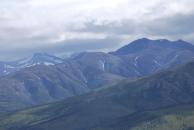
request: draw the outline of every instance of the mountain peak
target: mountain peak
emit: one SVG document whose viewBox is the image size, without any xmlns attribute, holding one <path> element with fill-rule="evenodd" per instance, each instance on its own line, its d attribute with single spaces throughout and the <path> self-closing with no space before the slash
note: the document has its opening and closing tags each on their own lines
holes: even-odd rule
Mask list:
<svg viewBox="0 0 194 130">
<path fill-rule="evenodd" d="M 50 65 L 54 65 L 60 63 L 64 62 L 62 61 L 64 60 L 53 55 L 48 54 L 43 52 L 37 52 L 39 53 L 35 53 L 30 57 L 26 58 L 16 61 L 16 65 L 18 66 L 22 66 L 22 68 L 24 67 L 28 67 L 40 64 Z"/>
<path fill-rule="evenodd" d="M 144 38 L 141 38 L 134 41 L 151 41 L 151 39 L 143 37 Z"/>
<path fill-rule="evenodd" d="M 116 51 L 111 53 L 111 54 L 120 55 L 127 55 L 127 54 L 136 52 L 145 48 L 149 46 L 148 45 L 153 41 L 147 38 L 140 38 L 142 39 L 138 39 L 122 47 Z"/>
<path fill-rule="evenodd" d="M 153 40 L 146 38 L 140 38 L 142 39 L 138 39 L 130 43 L 129 44 L 122 47 L 114 52 L 110 53 L 116 55 L 127 55 L 133 53 L 139 52 L 144 50 L 147 49 L 152 49 L 157 47 L 158 48 L 172 48 L 178 50 L 182 50 L 187 49 L 185 50 L 190 50 L 194 51 L 194 46 L 191 44 L 185 41 L 181 40 L 174 41 L 170 41 L 166 39 L 159 39 Z"/>
<path fill-rule="evenodd" d="M 174 42 L 174 43 L 187 45 L 192 45 L 192 44 L 188 42 L 181 39 L 177 40 L 172 42 Z"/>
</svg>

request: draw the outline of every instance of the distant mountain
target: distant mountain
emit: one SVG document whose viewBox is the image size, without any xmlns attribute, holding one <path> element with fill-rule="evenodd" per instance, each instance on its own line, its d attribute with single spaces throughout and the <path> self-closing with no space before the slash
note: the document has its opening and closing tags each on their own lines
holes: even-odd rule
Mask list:
<svg viewBox="0 0 194 130">
<path fill-rule="evenodd" d="M 82 80 L 82 74 L 81 76 L 79 70 L 75 69 L 70 65 L 72 64 L 66 64 L 63 66 L 56 66 L 40 64 L 32 67 L 26 68 L 11 74 L 4 76 L 0 79 L 0 114 L 4 114 L 4 113 L 22 108 L 39 104 L 51 102 L 63 99 L 71 96 L 78 95 L 82 93 L 85 93 L 89 91 L 87 87 Z"/>
<path fill-rule="evenodd" d="M 63 59 L 60 58 L 46 53 L 36 53 L 31 57 L 16 61 L 16 65 L 18 66 L 22 66 L 23 68 L 28 67 L 34 66 L 40 64 L 49 65 L 53 65 L 58 64 L 63 62 Z"/>
<path fill-rule="evenodd" d="M 119 130 L 136 128 L 144 128 L 145 125 L 151 125 L 148 123 L 144 125 L 140 122 L 148 121 L 152 120 L 164 115 L 169 114 L 174 112 L 175 114 L 185 110 L 187 108 L 181 109 L 173 109 L 177 106 L 182 106 L 187 104 L 191 105 L 190 110 L 192 110 L 192 105 L 194 102 L 194 62 L 192 62 L 175 69 L 158 73 L 150 76 L 142 78 L 132 82 L 127 80 L 124 81 L 105 89 L 97 91 L 84 95 L 76 97 L 70 98 L 66 100 L 29 109 L 24 110 L 2 117 L 0 121 L 0 129 L 5 130 L 51 130 L 55 129 L 60 130 L 68 129 L 69 130 Z M 166 118 L 165 117 L 166 121 L 183 120 L 178 115 L 177 118 L 172 117 Z M 149 127 L 161 126 L 162 122 L 159 123 L 155 122 L 150 122 L 157 124 Z M 185 123 L 185 128 L 189 128 L 192 124 Z M 191 119 L 187 113 L 184 118 L 188 120 Z M 178 125 L 173 123 L 170 125 Z"/>
<path fill-rule="evenodd" d="M 59 58 L 55 56 L 44 53 L 35 53 L 33 56 L 22 59 L 16 61 L 8 62 L 0 62 L 0 76 L 2 75 L 6 75 L 13 72 L 20 70 L 24 68 L 30 67 L 41 64 L 48 65 L 53 65 L 58 64 L 63 62 L 63 59 Z"/>
<path fill-rule="evenodd" d="M 182 40 L 175 41 L 171 41 L 164 39 L 155 40 L 151 40 L 146 38 L 142 38 L 135 41 L 121 48 L 114 52 L 109 53 L 112 54 L 121 58 L 125 61 L 126 61 L 127 65 L 133 67 L 136 71 L 136 75 L 141 76 L 142 76 L 157 72 L 157 71 L 171 67 L 175 67 L 175 66 L 189 62 L 194 60 L 194 46 L 191 44 Z"/>
<path fill-rule="evenodd" d="M 112 52 L 112 54 L 117 55 L 127 55 L 140 52 L 141 51 L 148 49 L 155 49 L 153 48 L 158 49 L 167 48 L 175 50 L 187 50 L 194 51 L 194 46 L 191 44 L 185 41 L 181 40 L 174 41 L 170 41 L 166 39 L 153 40 L 146 38 L 141 38 L 143 39 L 139 39 L 134 41 L 127 45 L 123 47 L 122 47 L 116 51 L 114 52 Z"/>
<path fill-rule="evenodd" d="M 42 64 L 22 69 L 22 70 L 7 75 L 0 78 L 0 114 L 1 114 L 26 107 L 40 104 L 47 103 L 78 95 L 91 91 L 104 85 L 110 85 L 124 79 L 123 77 L 111 74 L 105 73 L 95 73 L 99 70 L 89 68 L 81 69 L 81 65 L 72 61 L 64 61 L 64 63 L 53 66 L 50 66 Z M 98 71 L 100 72 L 103 70 Z"/>
<path fill-rule="evenodd" d="M 78 67 L 85 77 L 86 81 L 88 82 L 88 86 L 93 87 L 98 87 L 102 85 L 104 85 L 104 81 L 111 80 L 111 82 L 114 81 L 113 78 L 123 79 L 127 77 L 132 77 L 133 73 L 135 73 L 131 67 L 124 63 L 126 62 L 121 59 L 122 58 L 113 55 L 101 52 L 84 52 L 70 59 L 69 61 L 74 63 L 75 64 L 76 64 L 80 67 Z"/>
<path fill-rule="evenodd" d="M 11 64 L 9 63 L 12 67 L 6 67 L 13 70 L 8 70 L 0 69 L 3 72 L 9 72 L 10 74 L 0 78 L 0 114 L 28 106 L 51 102 L 78 95 L 98 89 L 110 86 L 127 78 L 129 78 L 133 81 L 142 76 L 147 76 L 166 69 L 172 69 L 179 65 L 183 64 L 190 61 L 193 61 L 194 57 L 193 45 L 183 41 L 153 40 L 143 38 L 135 41 L 117 51 L 111 53 L 95 52 L 85 52 L 75 55 L 70 58 L 64 60 L 47 54 L 38 53 L 31 57 L 24 60 L 20 60 Z M 121 53 L 124 49 L 125 53 Z M 16 106 L 18 107 L 12 107 L 12 105 Z"/>
<path fill-rule="evenodd" d="M 81 68 L 80 68 L 83 73 L 85 71 L 89 73 L 93 73 L 87 77 L 91 79 L 91 76 L 102 73 L 107 73 L 113 75 L 125 77 L 125 78 L 132 77 L 146 76 L 154 73 L 168 68 L 172 68 L 177 66 L 194 60 L 194 45 L 187 42 L 181 40 L 175 41 L 171 41 L 164 39 L 155 40 L 151 40 L 146 38 L 142 38 L 135 41 L 119 49 L 114 52 L 107 53 L 95 52 L 86 52 L 78 54 L 69 59 L 74 61 L 74 62 L 79 64 Z"/>
<path fill-rule="evenodd" d="M 93 76 L 100 73 L 105 73 L 110 75 L 122 77 L 134 77 L 145 76 L 170 67 L 174 67 L 178 65 L 186 63 L 190 61 L 194 60 L 194 46 L 187 42 L 181 40 L 175 41 L 171 41 L 164 39 L 155 40 L 151 40 L 146 38 L 142 38 L 134 41 L 126 46 L 122 47 L 114 52 L 107 53 L 95 52 L 85 52 L 75 55 L 65 60 L 69 62 L 74 62 L 75 66 L 80 66 L 81 71 L 86 71 L 91 73 L 91 71 Z M 64 60 L 60 58 L 50 55 L 43 53 L 37 53 L 30 57 L 16 61 L 10 62 L 0 62 L 0 75 L 4 75 L 20 70 L 24 68 L 29 67 L 40 64 L 53 65 L 64 62 Z M 87 70 L 92 70 L 90 71 Z"/>
<path fill-rule="evenodd" d="M 194 46 L 191 44 L 182 40 L 175 41 L 171 41 L 164 39 L 155 40 L 151 40 L 146 38 L 142 38 L 134 41 L 127 45 L 119 49 L 114 52 L 107 53 L 97 52 L 85 52 L 74 55 L 71 58 L 65 59 L 65 61 L 74 62 L 75 66 L 81 66 L 80 71 L 84 71 L 91 72 L 87 70 L 89 70 L 95 75 L 100 73 L 104 73 L 115 76 L 122 77 L 134 77 L 145 76 L 167 68 L 172 67 L 189 62 L 194 60 Z M 24 68 L 34 66 L 39 64 L 52 65 L 58 64 L 64 62 L 64 59 L 59 58 L 45 53 L 36 53 L 31 57 L 30 57 L 15 61 L 11 62 L 0 62 L 0 75 L 6 75 L 12 72 L 18 71 Z"/>
</svg>

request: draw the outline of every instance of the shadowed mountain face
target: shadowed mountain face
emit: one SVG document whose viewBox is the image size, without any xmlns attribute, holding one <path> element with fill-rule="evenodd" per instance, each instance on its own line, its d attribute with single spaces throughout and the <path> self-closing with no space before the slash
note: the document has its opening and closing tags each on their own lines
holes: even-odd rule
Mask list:
<svg viewBox="0 0 194 130">
<path fill-rule="evenodd" d="M 0 113 L 3 113 L 28 106 L 51 102 L 92 91 L 92 90 L 109 86 L 127 78 L 135 79 L 135 77 L 146 76 L 167 68 L 173 68 L 178 65 L 183 64 L 189 61 L 192 61 L 194 56 L 193 45 L 183 41 L 176 41 L 172 42 L 167 40 L 159 40 L 139 39 L 124 47 L 116 51 L 111 53 L 93 52 L 84 52 L 65 60 L 62 60 L 56 57 L 45 54 L 36 54 L 31 58 L 27 60 L 18 61 L 17 65 L 21 65 L 25 68 L 22 69 L 20 68 L 15 72 L 0 78 Z"/>
<path fill-rule="evenodd" d="M 81 71 L 85 71 L 87 67 L 91 70 L 95 73 L 101 73 L 103 72 L 119 76 L 128 77 L 144 76 L 155 72 L 159 70 L 185 63 L 194 59 L 194 46 L 191 44 L 181 40 L 175 41 L 171 41 L 163 39 L 159 40 L 152 40 L 144 38 L 135 41 L 121 48 L 114 52 L 108 53 L 110 54 L 98 52 L 84 52 L 70 58 L 66 61 L 75 63 L 81 66 Z M 48 65 L 53 65 L 65 62 L 63 59 L 48 54 L 42 53 L 36 53 L 31 57 L 22 59 L 17 61 L 9 62 L 0 62 L 0 75 L 6 75 L 13 72 L 29 67 L 41 64 Z"/>
<path fill-rule="evenodd" d="M 169 68 L 173 68 L 177 66 L 194 60 L 194 46 L 191 44 L 181 40 L 177 41 L 170 41 L 162 39 L 163 40 L 151 40 L 143 38 L 135 41 L 121 48 L 114 52 L 109 53 L 91 52 L 80 53 L 80 54 L 69 59 L 69 61 L 73 61 L 75 64 L 79 64 L 81 70 L 84 74 L 86 78 L 91 81 L 95 81 L 96 77 L 93 76 L 105 73 L 111 75 L 125 77 L 125 78 L 132 77 L 146 76 L 165 69 Z M 95 86 L 96 82 L 88 85 Z"/>
<path fill-rule="evenodd" d="M 82 94 L 90 91 L 96 88 L 97 85 L 109 84 L 113 84 L 114 82 L 122 80 L 123 78 L 118 76 L 104 73 L 95 74 L 92 78 L 89 74 L 95 73 L 92 70 L 84 72 L 80 71 L 80 66 L 71 62 L 67 62 L 59 65 L 53 66 L 40 65 L 28 68 L 22 70 L 9 75 L 5 76 L 0 79 L 0 112 L 1 114 L 21 108 L 34 105 L 51 102 L 63 99 L 69 97 Z M 88 79 L 86 81 L 86 77 L 88 74 Z"/>
<path fill-rule="evenodd" d="M 34 108 L 17 112 L 13 114 L 3 117 L 0 124 L 2 130 L 44 130 L 51 130 L 56 129 L 61 130 L 65 129 L 72 130 L 89 130 L 93 129 L 102 130 L 115 130 L 126 129 L 132 128 L 134 124 L 142 121 L 147 118 L 150 119 L 157 117 L 152 115 L 150 115 L 143 112 L 149 111 L 158 110 L 168 107 L 173 107 L 185 104 L 190 104 L 194 103 L 194 62 L 192 62 L 173 70 L 162 72 L 132 82 L 127 80 L 112 86 L 112 87 L 97 91 L 92 92 L 92 93 L 76 97 L 71 98 L 63 101 Z"/>
<path fill-rule="evenodd" d="M 121 48 L 114 52 L 112 52 L 112 54 L 119 55 L 126 55 L 140 52 L 147 49 L 156 48 L 160 49 L 163 48 L 167 48 L 177 50 L 187 50 L 194 51 L 194 46 L 189 43 L 182 40 L 175 41 L 171 41 L 164 39 L 156 40 L 152 40 L 145 38 L 141 38 L 143 39 L 139 39 Z"/>
<path fill-rule="evenodd" d="M 127 62 L 127 64 L 133 66 L 137 73 L 136 75 L 141 75 L 139 76 L 146 75 L 156 72 L 159 70 L 177 66 L 178 65 L 194 60 L 194 46 L 191 44 L 181 40 L 175 41 L 171 41 L 163 39 L 159 40 L 151 40 L 144 38 L 135 41 L 121 48 L 114 52 L 111 52 L 111 54 L 121 57 L 123 60 Z"/>
</svg>

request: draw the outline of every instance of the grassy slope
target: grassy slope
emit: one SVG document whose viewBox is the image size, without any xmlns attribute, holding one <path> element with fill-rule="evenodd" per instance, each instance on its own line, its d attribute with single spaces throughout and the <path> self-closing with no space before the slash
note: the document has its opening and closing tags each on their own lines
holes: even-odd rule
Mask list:
<svg viewBox="0 0 194 130">
<path fill-rule="evenodd" d="M 179 105 L 187 103 L 188 104 L 194 102 L 194 84 L 194 63 L 189 64 L 175 71 L 165 72 L 160 73 L 147 78 L 144 78 L 134 82 L 124 82 L 109 88 L 84 95 L 78 97 L 74 97 L 64 101 L 33 108 L 17 112 L 4 117 L 0 121 L 0 129 L 3 130 L 51 130 L 55 129 L 60 130 L 65 130 L 63 129 L 72 130 L 119 130 L 128 129 L 141 122 L 148 120 L 152 120 L 160 117 L 160 113 L 154 111 L 148 112 L 151 110 L 156 110 L 167 107 Z"/>
<path fill-rule="evenodd" d="M 117 118 L 116 120 L 112 120 L 112 122 L 107 122 L 107 124 L 99 127 L 95 127 L 90 129 L 91 130 L 194 130 L 194 105 L 190 104 L 192 105 L 188 105 L 172 107 L 163 109 L 147 111 L 143 112 L 135 113 L 129 116 L 125 116 L 121 118 Z M 52 121 L 51 125 L 54 125 L 55 128 L 60 130 L 64 129 L 58 125 L 57 125 L 53 122 L 55 122 L 55 117 L 59 118 L 59 114 L 56 116 L 51 114 L 54 112 L 51 112 L 47 111 L 47 115 L 43 111 L 51 106 L 47 105 L 44 106 L 38 107 L 22 111 L 10 116 L 2 121 L 1 122 L 1 130 L 3 130 L 8 129 L 8 127 L 6 128 L 5 126 L 9 126 L 9 128 L 9 130 L 14 130 L 18 128 L 18 130 L 42 130 L 43 128 L 38 125 L 42 123 L 43 122 Z M 22 128 L 19 126 L 26 126 L 24 125 L 28 125 L 28 127 L 24 127 Z M 8 124 L 12 124 L 13 127 L 11 127 Z M 37 126 L 33 128 L 29 127 L 32 126 Z M 64 120 L 61 120 L 60 124 L 61 122 L 62 124 Z M 52 115 L 53 119 L 49 118 Z M 53 127 L 50 129 L 46 128 L 49 130 L 52 130 Z M 41 113 L 37 113 L 38 110 Z M 61 115 L 65 116 L 62 113 Z M 44 115 L 40 114 L 44 113 Z M 65 118 L 61 117 L 61 119 Z M 77 124 L 75 121 L 75 125 Z"/>
<path fill-rule="evenodd" d="M 192 105 L 188 106 L 173 108 L 165 110 L 162 110 L 154 114 L 158 114 L 159 115 L 158 117 L 151 120 L 145 120 L 145 121 L 140 123 L 134 127 L 129 130 L 194 130 L 194 106 Z M 153 111 L 152 113 L 154 113 Z"/>
</svg>

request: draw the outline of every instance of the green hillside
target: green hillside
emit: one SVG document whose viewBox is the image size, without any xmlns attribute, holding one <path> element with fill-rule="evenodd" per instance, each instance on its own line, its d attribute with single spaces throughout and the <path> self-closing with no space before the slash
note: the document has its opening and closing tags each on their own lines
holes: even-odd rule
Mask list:
<svg viewBox="0 0 194 130">
<path fill-rule="evenodd" d="M 131 128 L 136 129 L 141 129 L 149 127 L 146 121 L 151 121 L 152 127 L 157 126 L 155 127 L 169 126 L 166 124 L 173 124 L 167 122 L 174 121 L 175 125 L 171 127 L 182 127 L 180 122 L 180 126 L 176 126 L 176 117 L 177 113 L 173 114 L 169 116 L 168 113 L 183 111 L 187 111 L 187 107 L 180 109 L 176 106 L 182 106 L 185 104 L 194 104 L 194 61 L 172 71 L 161 72 L 157 74 L 134 81 L 123 81 L 111 87 L 84 95 L 67 99 L 63 101 L 55 103 L 24 110 L 1 117 L 0 122 L 0 130 L 5 130 L 78 130 L 128 130 Z M 187 120 L 192 117 L 187 116 L 179 120 Z M 160 119 L 167 123 L 156 123 Z M 174 108 L 168 110 L 167 108 Z M 190 113 L 191 109 L 188 109 Z"/>
<path fill-rule="evenodd" d="M 136 126 L 130 129 L 131 130 L 194 130 L 194 106 L 184 106 L 186 107 L 174 108 L 168 109 L 164 111 L 164 110 L 157 113 L 156 114 L 162 113 L 159 117 L 151 120 L 145 120 L 144 122 L 140 123 Z"/>
</svg>

